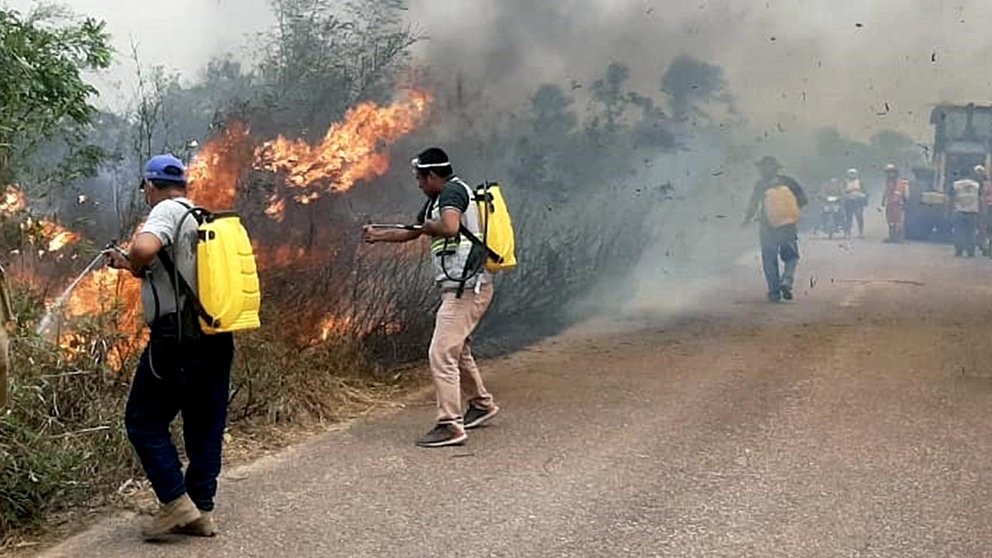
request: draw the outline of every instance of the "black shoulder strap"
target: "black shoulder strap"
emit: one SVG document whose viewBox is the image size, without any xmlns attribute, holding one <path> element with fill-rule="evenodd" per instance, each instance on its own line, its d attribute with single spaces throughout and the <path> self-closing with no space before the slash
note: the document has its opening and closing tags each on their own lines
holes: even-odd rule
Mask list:
<svg viewBox="0 0 992 558">
<path fill-rule="evenodd" d="M 181 291 L 188 297 L 197 313 L 204 321 L 212 327 L 219 327 L 219 322 L 205 310 L 197 295 L 185 278 L 178 270 L 175 265 L 167 250 L 163 247 L 157 254 L 162 264 L 165 269 L 174 290 L 177 294 Z M 177 199 L 175 201 L 189 210 L 194 209 L 190 205 Z M 176 247 L 178 238 L 173 238 L 172 244 L 173 250 Z M 176 285 L 177 278 L 179 285 Z M 181 224 L 179 228 L 181 231 Z"/>
<path fill-rule="evenodd" d="M 169 278 L 175 292 L 183 292 L 189 299 L 197 313 L 204 321 L 212 327 L 218 327 L 218 323 L 216 319 L 209 314 L 202 305 L 198 297 L 181 272 L 177 272 L 176 268 L 169 254 L 164 249 L 159 251 L 158 256 Z M 177 286 L 175 282 L 175 277 L 178 277 L 179 285 Z"/>
<path fill-rule="evenodd" d="M 471 242 L 476 245 L 481 247 L 486 251 L 488 258 L 498 263 L 503 263 L 504 258 L 487 246 L 484 241 L 466 227 L 464 223 L 460 223 L 459 228 L 459 233 L 464 236 Z M 459 179 L 459 183 L 469 192 L 469 204 L 485 201 L 488 205 L 492 203 L 492 195 L 487 191 L 481 195 L 471 189 L 471 187 Z M 482 215 L 479 213 L 478 217 L 481 226 Z"/>
<path fill-rule="evenodd" d="M 484 244 L 482 240 L 468 229 L 464 224 L 460 224 L 459 232 L 467 238 L 473 243 L 484 248 L 486 250 L 488 257 L 498 263 L 503 263 L 504 258 Z"/>
</svg>

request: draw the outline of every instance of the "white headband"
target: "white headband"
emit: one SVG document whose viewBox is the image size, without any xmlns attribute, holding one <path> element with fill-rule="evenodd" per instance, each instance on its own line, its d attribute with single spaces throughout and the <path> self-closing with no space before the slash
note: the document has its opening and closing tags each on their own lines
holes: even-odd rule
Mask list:
<svg viewBox="0 0 992 558">
<path fill-rule="evenodd" d="M 413 158 L 411 161 L 411 165 L 417 168 L 433 168 L 449 166 L 451 165 L 450 160 L 449 162 L 422 164 L 418 158 Z"/>
</svg>

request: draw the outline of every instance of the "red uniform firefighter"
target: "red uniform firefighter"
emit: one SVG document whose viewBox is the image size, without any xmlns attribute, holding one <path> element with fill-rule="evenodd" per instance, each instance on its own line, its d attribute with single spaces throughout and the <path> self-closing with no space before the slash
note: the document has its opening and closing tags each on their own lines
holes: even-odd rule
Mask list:
<svg viewBox="0 0 992 558">
<path fill-rule="evenodd" d="M 986 170 L 983 166 L 979 165 L 974 168 L 975 175 L 978 177 L 981 184 L 981 202 L 979 214 L 978 243 L 980 250 L 984 256 L 990 256 L 990 227 L 992 227 L 992 182 L 991 184 Z"/>
<path fill-rule="evenodd" d="M 904 231 L 905 209 L 909 194 L 909 185 L 908 181 L 899 177 L 899 172 L 896 166 L 891 163 L 885 166 L 886 181 L 885 192 L 881 202 L 885 210 L 889 233 L 886 242 L 897 243 L 903 241 Z"/>
</svg>

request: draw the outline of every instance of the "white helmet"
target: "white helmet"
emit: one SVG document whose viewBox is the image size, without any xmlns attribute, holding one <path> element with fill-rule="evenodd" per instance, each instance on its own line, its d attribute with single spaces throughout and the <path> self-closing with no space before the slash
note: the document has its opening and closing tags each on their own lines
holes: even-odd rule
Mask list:
<svg viewBox="0 0 992 558">
<path fill-rule="evenodd" d="M 854 178 L 858 178 L 859 174 L 858 170 L 855 168 L 848 168 L 846 172 L 847 177 L 852 179 Z"/>
</svg>

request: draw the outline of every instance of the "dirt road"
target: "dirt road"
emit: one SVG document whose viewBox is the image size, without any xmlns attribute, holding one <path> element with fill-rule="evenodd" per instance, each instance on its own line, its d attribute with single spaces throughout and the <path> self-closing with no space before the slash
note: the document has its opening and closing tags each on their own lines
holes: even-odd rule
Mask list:
<svg viewBox="0 0 992 558">
<path fill-rule="evenodd" d="M 472 432 L 466 447 L 422 450 L 411 443 L 429 424 L 433 410 L 429 401 L 318 438 L 247 467 L 225 473 L 217 512 L 222 534 L 212 541 L 181 538 L 166 544 L 141 544 L 132 517 L 118 516 L 42 555 L 125 557 L 368 557 L 817 556 L 992 556 L 992 406 L 991 263 L 985 259 L 954 259 L 946 246 L 882 244 L 877 239 L 861 242 L 805 241 L 797 301 L 776 305 L 766 303 L 754 256 L 743 257 L 709 280 L 688 283 L 639 306 L 637 314 L 588 326 L 524 352 L 489 363 L 485 370 L 504 410 L 492 426 Z"/>
</svg>

